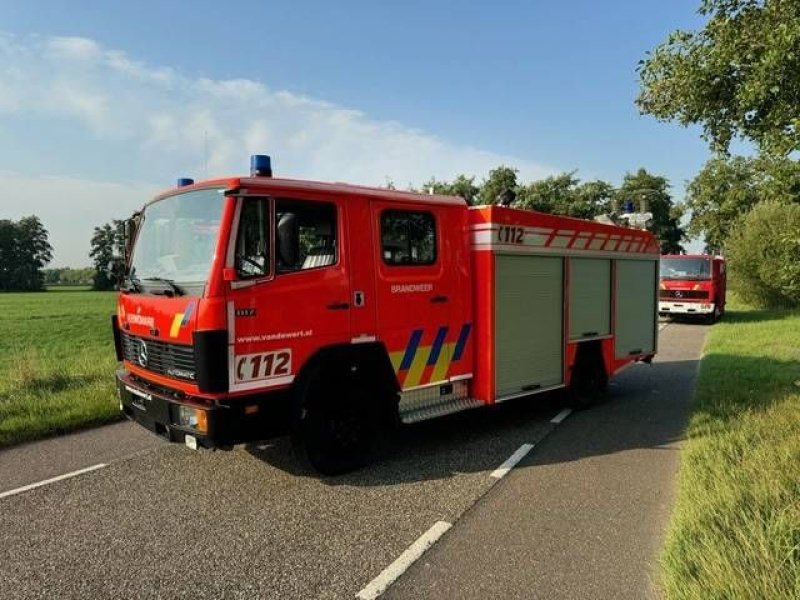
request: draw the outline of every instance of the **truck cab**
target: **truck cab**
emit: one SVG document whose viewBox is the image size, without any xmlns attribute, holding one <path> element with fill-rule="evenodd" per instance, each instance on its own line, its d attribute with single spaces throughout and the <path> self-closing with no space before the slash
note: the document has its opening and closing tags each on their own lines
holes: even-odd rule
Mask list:
<svg viewBox="0 0 800 600">
<path fill-rule="evenodd" d="M 726 299 L 726 265 L 724 257 L 707 255 L 663 255 L 660 262 L 659 311 L 660 316 L 676 315 L 702 317 L 707 323 L 714 323 L 724 315 Z"/>
</svg>

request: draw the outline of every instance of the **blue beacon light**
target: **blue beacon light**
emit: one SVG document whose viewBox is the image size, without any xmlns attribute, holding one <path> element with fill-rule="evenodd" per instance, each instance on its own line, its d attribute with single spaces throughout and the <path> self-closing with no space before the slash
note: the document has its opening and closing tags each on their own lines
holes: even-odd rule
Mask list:
<svg viewBox="0 0 800 600">
<path fill-rule="evenodd" d="M 264 177 L 272 177 L 271 157 L 267 155 L 252 155 L 250 158 L 250 175 L 253 177 L 263 176 Z"/>
<path fill-rule="evenodd" d="M 177 187 L 182 187 L 189 186 L 194 184 L 194 180 L 191 178 L 181 178 L 177 179 Z"/>
</svg>

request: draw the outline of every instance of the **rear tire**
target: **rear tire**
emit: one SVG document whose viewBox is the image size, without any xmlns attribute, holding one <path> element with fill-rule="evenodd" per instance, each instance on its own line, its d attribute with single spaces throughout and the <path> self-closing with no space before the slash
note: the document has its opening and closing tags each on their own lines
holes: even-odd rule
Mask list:
<svg viewBox="0 0 800 600">
<path fill-rule="evenodd" d="M 571 407 L 577 409 L 584 409 L 594 405 L 606 398 L 607 386 L 607 377 L 601 356 L 586 352 L 579 356 L 573 368 L 572 378 L 568 391 L 568 399 Z"/>
</svg>

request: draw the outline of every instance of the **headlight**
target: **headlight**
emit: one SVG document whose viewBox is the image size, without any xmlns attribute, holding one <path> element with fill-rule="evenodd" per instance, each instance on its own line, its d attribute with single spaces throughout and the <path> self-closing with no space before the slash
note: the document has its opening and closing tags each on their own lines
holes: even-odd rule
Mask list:
<svg viewBox="0 0 800 600">
<path fill-rule="evenodd" d="M 177 414 L 177 425 L 194 429 L 203 432 L 207 432 L 207 412 L 204 410 L 179 404 Z"/>
</svg>

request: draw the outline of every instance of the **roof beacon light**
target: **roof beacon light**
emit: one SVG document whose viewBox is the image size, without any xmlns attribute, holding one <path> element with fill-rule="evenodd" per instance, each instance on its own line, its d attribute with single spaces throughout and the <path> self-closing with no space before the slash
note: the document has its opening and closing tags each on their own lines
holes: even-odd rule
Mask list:
<svg viewBox="0 0 800 600">
<path fill-rule="evenodd" d="M 177 187 L 182 187 L 189 186 L 194 184 L 194 180 L 191 178 L 179 178 L 177 181 Z"/>
<path fill-rule="evenodd" d="M 255 177 L 261 176 L 264 177 L 272 177 L 271 157 L 267 155 L 251 155 L 250 160 L 250 176 Z"/>
</svg>

